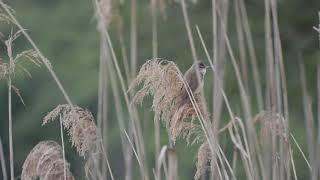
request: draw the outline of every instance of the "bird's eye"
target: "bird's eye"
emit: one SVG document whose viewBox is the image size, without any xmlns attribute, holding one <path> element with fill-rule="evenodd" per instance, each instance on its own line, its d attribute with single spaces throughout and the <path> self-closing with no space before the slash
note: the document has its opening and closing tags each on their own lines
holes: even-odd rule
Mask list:
<svg viewBox="0 0 320 180">
<path fill-rule="evenodd" d="M 203 62 L 201 62 L 198 64 L 199 68 L 205 68 L 205 66 Z"/>
</svg>

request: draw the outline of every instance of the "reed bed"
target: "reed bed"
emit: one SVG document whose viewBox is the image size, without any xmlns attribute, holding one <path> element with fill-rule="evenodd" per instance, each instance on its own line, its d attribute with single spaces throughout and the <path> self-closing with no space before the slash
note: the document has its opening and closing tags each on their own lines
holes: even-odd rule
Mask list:
<svg viewBox="0 0 320 180">
<path fill-rule="evenodd" d="M 310 179 L 315 180 L 320 178 L 320 160 L 318 156 L 320 149 L 320 63 L 317 63 L 317 118 L 315 114 L 307 78 L 303 56 L 299 51 L 298 62 L 306 136 L 306 148 L 302 147 L 293 134 L 294 130 L 290 129 L 290 116 L 286 69 L 279 27 L 277 0 L 264 0 L 264 59 L 257 55 L 245 1 L 243 0 L 233 1 L 211 0 L 212 34 L 210 47 L 203 37 L 201 28 L 192 21 L 192 15 L 188 10 L 192 4 L 184 0 L 177 1 L 181 7 L 181 12 L 190 49 L 190 65 L 199 61 L 200 53 L 205 54 L 205 63 L 212 72 L 212 83 L 205 82 L 205 86 L 212 85 L 211 93 L 201 87 L 199 91 L 193 91 L 187 81 L 187 70 L 184 74 L 176 62 L 161 57 L 159 39 L 159 14 L 166 16 L 165 10 L 170 4 L 163 0 L 150 0 L 151 32 L 152 58 L 147 60 L 138 59 L 140 51 L 139 32 L 139 6 L 141 2 L 134 0 L 130 2 L 130 40 L 128 53 L 124 32 L 125 26 L 122 15 L 121 8 L 124 2 L 116 0 L 92 0 L 97 31 L 100 43 L 97 110 L 97 121 L 91 112 L 73 103 L 54 70 L 53 63 L 46 58 L 33 40 L 17 19 L 13 9 L 0 0 L 0 20 L 9 26 L 19 30 L 15 33 L 11 33 L 8 39 L 3 41 L 6 48 L 7 59 L 0 59 L 0 80 L 8 83 L 9 150 L 9 158 L 5 158 L 3 154 L 2 141 L 0 141 L 0 152 L 1 170 L 3 179 L 14 179 L 18 176 L 23 180 L 39 179 L 44 180 L 58 179 L 69 180 L 76 179 L 70 169 L 71 165 L 67 162 L 68 155 L 65 151 L 64 130 L 66 130 L 72 146 L 76 148 L 80 159 L 85 161 L 83 169 L 87 179 L 158 179 L 179 180 L 179 167 L 182 157 L 176 145 L 179 140 L 188 149 L 191 145 L 199 149 L 194 156 L 194 179 L 227 180 L 245 179 L 250 180 L 281 180 L 298 179 L 297 156 L 303 157 L 309 171 Z M 14 170 L 14 152 L 12 106 L 12 92 L 16 93 L 23 104 L 25 104 L 18 88 L 13 85 L 13 79 L 18 68 L 31 77 L 30 71 L 20 64 L 25 59 L 37 66 L 44 65 L 60 90 L 65 100 L 43 118 L 42 125 L 47 125 L 55 120 L 60 120 L 60 127 L 61 147 L 57 142 L 49 140 L 39 142 L 26 157 L 20 176 Z M 116 120 L 118 124 L 122 158 L 114 162 L 108 160 L 114 153 L 109 145 L 110 139 L 109 125 Z M 227 90 L 225 79 L 230 75 L 227 66 L 233 71 L 236 87 L 235 91 L 240 100 L 239 107 L 235 107 Z M 30 44 L 32 49 L 15 54 L 13 50 L 13 44 L 16 39 L 24 37 Z M 148 116 L 141 113 L 140 108 L 144 109 L 149 102 L 151 98 L 152 134 L 148 134 L 144 126 Z M 232 42 L 228 30 L 235 27 L 236 43 Z M 153 136 L 154 141 L 152 145 L 154 150 L 150 152 L 147 136 Z M 114 104 L 116 113 L 111 120 L 108 110 Z M 118 168 L 120 163 L 122 175 L 113 174 L 114 168 Z M 7 172 L 5 159 L 9 159 L 10 167 L 10 177 Z M 234 25 L 229 22 L 230 14 L 235 14 Z M 196 69 L 196 78 L 200 84 L 200 71 Z M 114 43 L 120 44 L 120 51 L 116 51 Z M 314 29 L 320 34 L 320 25 Z M 206 97 L 209 92 L 212 99 Z M 161 131 L 166 131 L 167 135 L 163 135 Z M 118 38 L 116 43 L 113 36 Z"/>
</svg>

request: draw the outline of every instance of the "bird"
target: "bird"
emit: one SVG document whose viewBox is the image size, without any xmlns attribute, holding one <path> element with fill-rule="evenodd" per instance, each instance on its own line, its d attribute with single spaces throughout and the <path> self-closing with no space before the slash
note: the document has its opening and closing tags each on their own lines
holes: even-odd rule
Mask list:
<svg viewBox="0 0 320 180">
<path fill-rule="evenodd" d="M 186 83 L 189 86 L 190 90 L 193 94 L 200 93 L 200 92 L 204 85 L 204 81 L 203 80 L 206 73 L 206 69 L 209 67 L 205 65 L 202 61 L 197 61 L 186 71 L 184 75 L 184 79 Z M 185 88 L 183 86 L 184 91 L 182 92 L 183 96 L 182 95 L 183 99 L 187 100 L 189 99 L 188 94 Z M 200 79 L 198 81 L 197 74 L 198 73 L 199 73 L 199 77 Z"/>
</svg>

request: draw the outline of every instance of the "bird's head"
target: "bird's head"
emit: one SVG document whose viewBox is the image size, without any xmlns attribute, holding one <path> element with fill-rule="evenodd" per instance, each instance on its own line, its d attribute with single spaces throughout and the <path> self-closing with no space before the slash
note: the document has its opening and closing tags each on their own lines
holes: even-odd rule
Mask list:
<svg viewBox="0 0 320 180">
<path fill-rule="evenodd" d="M 207 66 L 205 66 L 205 64 L 201 61 L 197 61 L 197 62 L 193 64 L 193 68 L 196 70 L 198 70 L 201 75 L 204 76 L 206 72 Z"/>
</svg>

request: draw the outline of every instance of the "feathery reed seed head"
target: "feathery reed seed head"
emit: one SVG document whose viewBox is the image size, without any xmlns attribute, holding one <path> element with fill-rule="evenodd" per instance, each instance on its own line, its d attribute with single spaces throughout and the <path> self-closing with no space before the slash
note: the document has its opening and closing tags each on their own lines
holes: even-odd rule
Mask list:
<svg viewBox="0 0 320 180">
<path fill-rule="evenodd" d="M 261 112 L 255 116 L 254 121 L 256 123 L 260 123 L 261 129 L 260 134 L 261 139 L 275 135 L 281 138 L 286 142 L 288 142 L 288 130 L 287 130 L 285 125 L 285 121 L 284 117 L 277 113 L 269 111 L 263 111 Z"/>
<path fill-rule="evenodd" d="M 43 125 L 44 125 L 51 121 L 54 121 L 57 117 L 61 115 L 61 119 L 63 123 L 64 128 L 68 130 L 68 133 L 73 146 L 75 146 L 80 156 L 85 156 L 89 151 L 93 150 L 95 144 L 99 136 L 98 130 L 94 122 L 94 119 L 92 115 L 89 111 L 85 110 L 80 107 L 76 106 L 73 107 L 67 104 L 59 105 L 45 116 L 43 120 Z"/>
<path fill-rule="evenodd" d="M 54 141 L 42 141 L 37 144 L 30 152 L 27 157 L 23 165 L 21 177 L 22 180 L 32 180 L 38 178 L 41 180 L 64 180 L 64 163 L 66 166 L 66 180 L 74 180 L 73 176 L 69 169 L 70 167 L 69 163 L 65 162 L 63 159 L 62 149 L 60 145 Z"/>
<path fill-rule="evenodd" d="M 138 74 L 129 87 L 129 92 L 140 85 L 143 85 L 135 94 L 132 100 L 132 103 L 141 104 L 144 98 L 149 95 L 153 96 L 152 108 L 156 115 L 160 119 L 167 125 L 165 126 L 170 130 L 171 138 L 175 143 L 177 137 L 181 136 L 188 139 L 192 136 L 199 136 L 194 132 L 200 132 L 194 130 L 199 125 L 191 120 L 196 118 L 197 114 L 189 98 L 185 99 L 184 95 L 186 94 L 185 81 L 180 71 L 174 62 L 162 59 L 153 59 L 148 61 L 142 65 Z M 195 97 L 196 104 L 199 106 L 200 112 L 204 117 L 208 117 L 208 114 L 205 108 L 203 107 L 204 103 L 199 92 L 192 95 Z"/>
</svg>

